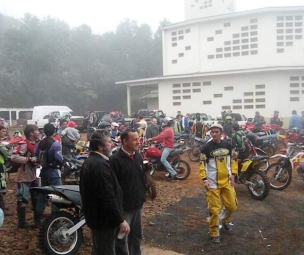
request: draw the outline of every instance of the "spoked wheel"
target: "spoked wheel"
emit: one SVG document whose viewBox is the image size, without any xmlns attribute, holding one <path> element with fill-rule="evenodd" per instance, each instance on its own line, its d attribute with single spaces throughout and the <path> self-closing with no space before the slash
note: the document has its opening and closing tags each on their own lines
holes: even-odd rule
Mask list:
<svg viewBox="0 0 304 255">
<path fill-rule="evenodd" d="M 76 231 L 70 235 L 65 234 L 69 229 L 75 225 L 75 218 L 69 213 L 62 211 L 55 213 L 50 215 L 43 223 L 40 230 L 39 241 L 40 247 L 46 254 L 55 255 L 69 255 L 76 254 L 83 240 L 82 229 L 80 228 Z"/>
<path fill-rule="evenodd" d="M 275 148 L 273 146 L 269 145 L 262 148 L 262 149 L 266 154 L 269 158 L 271 156 L 274 155 L 275 151 Z"/>
<path fill-rule="evenodd" d="M 275 140 L 274 143 L 274 147 L 276 152 L 280 152 L 280 150 L 288 148 L 287 147 L 287 146 L 283 141 L 279 140 Z"/>
<path fill-rule="evenodd" d="M 188 152 L 188 156 L 191 161 L 194 162 L 198 162 L 200 159 L 200 149 L 197 147 L 192 147 Z"/>
<path fill-rule="evenodd" d="M 154 180 L 150 174 L 150 172 L 146 171 L 145 174 L 146 184 L 146 188 L 148 196 L 152 199 L 152 200 L 156 198 L 157 194 L 155 181 Z"/>
<path fill-rule="evenodd" d="M 256 170 L 252 172 L 252 174 L 248 177 L 247 182 L 247 187 L 252 197 L 257 200 L 262 200 L 266 198 L 268 194 L 270 189 L 270 185 L 265 172 L 260 170 Z"/>
<path fill-rule="evenodd" d="M 177 160 L 179 161 L 174 161 L 172 164 L 173 169 L 177 172 L 176 177 L 177 180 L 185 180 L 190 174 L 191 170 L 190 166 L 186 161 L 182 160 Z"/>
<path fill-rule="evenodd" d="M 275 163 L 270 165 L 266 171 L 267 176 L 270 183 L 270 188 L 276 190 L 282 190 L 286 188 L 290 185 L 292 178 L 292 176 L 291 167 L 285 166 L 286 165 L 282 163 L 284 162 L 277 162 Z"/>
</svg>

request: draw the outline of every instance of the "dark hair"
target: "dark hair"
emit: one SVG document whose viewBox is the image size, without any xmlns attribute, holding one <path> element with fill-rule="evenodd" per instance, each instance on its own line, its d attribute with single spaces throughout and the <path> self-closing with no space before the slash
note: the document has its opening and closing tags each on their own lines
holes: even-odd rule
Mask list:
<svg viewBox="0 0 304 255">
<path fill-rule="evenodd" d="M 55 128 L 53 124 L 49 123 L 48 123 L 44 125 L 44 131 L 45 135 L 49 137 L 53 135 L 55 132 Z"/>
<path fill-rule="evenodd" d="M 297 112 L 298 111 L 294 110 L 293 109 L 292 114 L 297 114 Z"/>
<path fill-rule="evenodd" d="M 234 123 L 233 122 L 232 127 L 235 131 L 238 131 L 240 129 L 238 123 Z"/>
<path fill-rule="evenodd" d="M 65 122 L 69 122 L 65 119 L 61 119 L 60 122 L 60 126 Z"/>
<path fill-rule="evenodd" d="M 0 125 L 0 130 L 5 129 L 7 129 L 5 127 Z"/>
<path fill-rule="evenodd" d="M 126 130 L 122 132 L 120 136 L 121 142 L 123 145 L 123 140 L 128 140 L 129 136 L 129 133 L 136 132 L 138 131 L 135 129 L 128 128 L 127 130 L 126 128 Z"/>
<path fill-rule="evenodd" d="M 30 124 L 26 126 L 25 126 L 24 130 L 24 134 L 27 139 L 29 139 L 32 132 L 35 132 L 33 131 L 38 130 L 38 127 L 36 125 Z"/>
<path fill-rule="evenodd" d="M 90 143 L 90 150 L 97 151 L 98 151 L 98 146 L 105 147 L 105 137 L 110 137 L 110 134 L 108 130 L 102 129 L 103 130 L 99 129 L 95 131 L 91 134 Z"/>
</svg>

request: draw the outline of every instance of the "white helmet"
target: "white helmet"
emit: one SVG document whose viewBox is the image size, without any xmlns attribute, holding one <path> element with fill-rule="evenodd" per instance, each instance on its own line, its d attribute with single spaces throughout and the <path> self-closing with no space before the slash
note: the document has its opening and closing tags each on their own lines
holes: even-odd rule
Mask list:
<svg viewBox="0 0 304 255">
<path fill-rule="evenodd" d="M 215 118 L 218 120 L 222 120 L 222 115 L 219 115 Z"/>
<path fill-rule="evenodd" d="M 111 125 L 112 128 L 117 127 L 119 127 L 119 124 L 115 122 L 112 122 Z"/>
</svg>

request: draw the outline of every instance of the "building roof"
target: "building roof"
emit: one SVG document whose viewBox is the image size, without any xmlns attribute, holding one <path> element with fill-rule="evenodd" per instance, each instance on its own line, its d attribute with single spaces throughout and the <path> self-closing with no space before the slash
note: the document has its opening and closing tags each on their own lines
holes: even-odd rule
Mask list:
<svg viewBox="0 0 304 255">
<path fill-rule="evenodd" d="M 163 30 L 174 29 L 182 26 L 186 26 L 198 23 L 202 23 L 211 21 L 220 20 L 239 17 L 266 13 L 278 12 L 285 11 L 283 12 L 294 11 L 304 11 L 304 6 L 293 6 L 289 7 L 272 7 L 250 10 L 238 12 L 229 13 L 220 15 L 204 17 L 202 18 L 194 19 L 176 23 L 169 25 L 163 28 Z"/>
<path fill-rule="evenodd" d="M 226 75 L 240 74 L 253 73 L 264 72 L 279 71 L 300 70 L 304 71 L 304 65 L 302 66 L 285 66 L 265 67 L 261 68 L 243 69 L 233 70 L 223 71 L 205 72 L 186 74 L 172 75 L 155 77 L 143 79 L 133 80 L 123 81 L 117 82 L 114 84 L 119 85 L 127 85 L 132 86 L 145 85 L 143 86 L 150 85 L 156 85 L 160 82 L 166 80 L 185 78 L 190 78 L 205 77 L 209 76 Z"/>
</svg>

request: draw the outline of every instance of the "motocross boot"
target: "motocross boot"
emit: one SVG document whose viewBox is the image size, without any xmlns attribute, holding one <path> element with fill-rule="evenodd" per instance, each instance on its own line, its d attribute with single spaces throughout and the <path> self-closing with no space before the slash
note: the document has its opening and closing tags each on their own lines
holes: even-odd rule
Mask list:
<svg viewBox="0 0 304 255">
<path fill-rule="evenodd" d="M 32 227 L 27 223 L 25 218 L 26 214 L 26 203 L 24 203 L 20 201 L 17 202 L 17 207 L 18 223 L 18 228 L 20 228 L 27 229 Z"/>
</svg>

